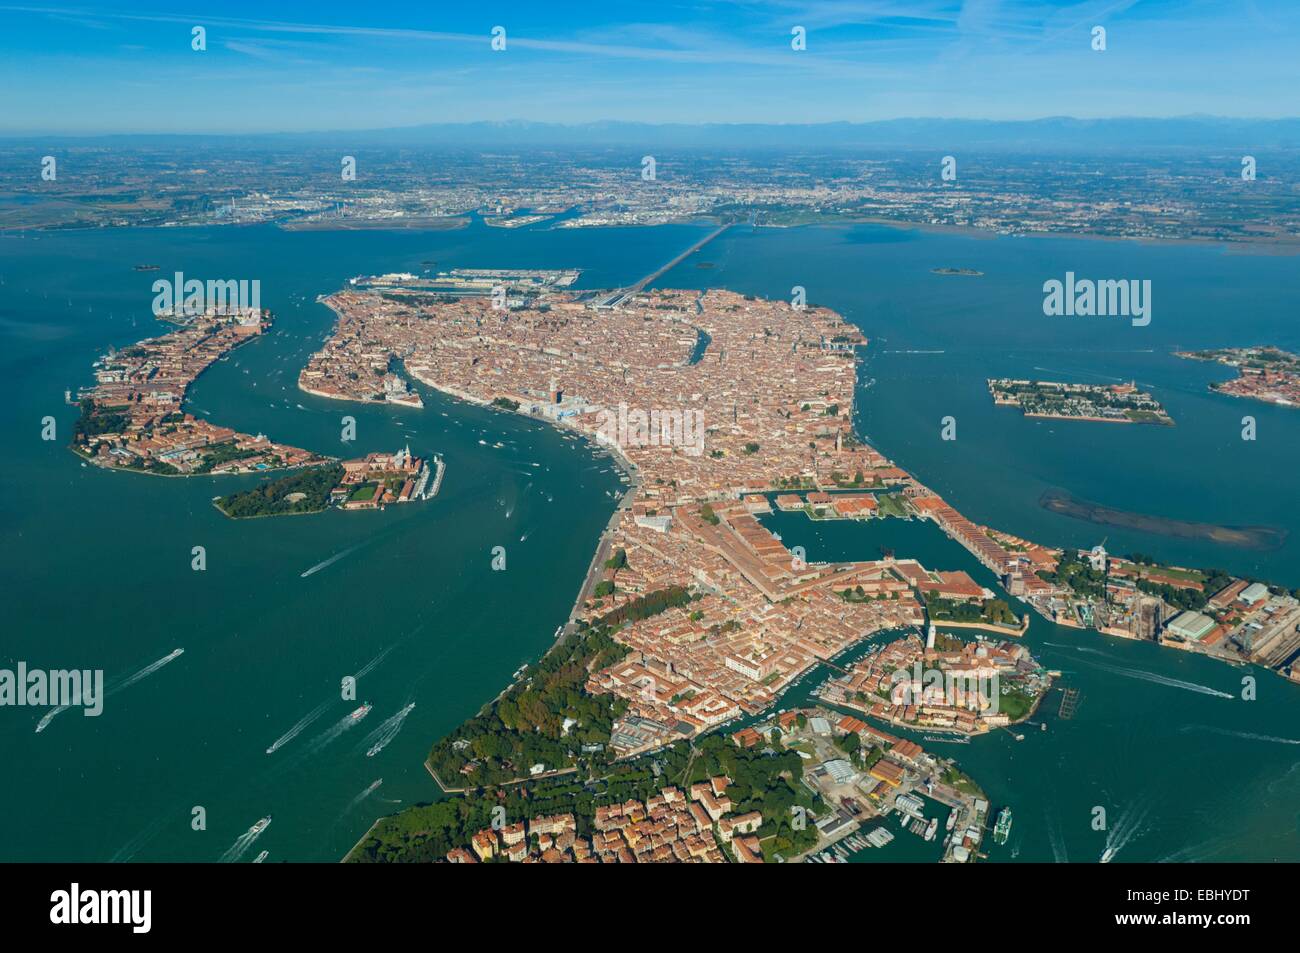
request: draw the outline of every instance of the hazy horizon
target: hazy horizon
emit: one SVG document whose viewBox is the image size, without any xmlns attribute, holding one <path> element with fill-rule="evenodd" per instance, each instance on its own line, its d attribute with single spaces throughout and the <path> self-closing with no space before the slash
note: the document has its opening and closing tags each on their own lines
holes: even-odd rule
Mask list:
<svg viewBox="0 0 1300 953">
<path fill-rule="evenodd" d="M 745 122 L 652 123 L 613 119 L 560 123 L 513 120 L 424 123 L 382 128 L 309 130 L 280 132 L 128 132 L 83 134 L 0 133 L 0 143 L 15 146 L 58 142 L 89 147 L 110 144 L 126 148 L 217 145 L 225 147 L 301 148 L 326 147 L 469 149 L 482 148 L 590 149 L 656 145 L 681 150 L 768 150 L 783 151 L 852 149 L 904 151 L 956 147 L 1003 151 L 1121 152 L 1148 149 L 1292 149 L 1300 147 L 1300 116 L 1252 119 L 1198 115 L 1170 117 L 1106 117 L 1091 119 L 1063 116 L 1008 120 L 911 117 L 860 122 L 761 123 Z"/>
</svg>

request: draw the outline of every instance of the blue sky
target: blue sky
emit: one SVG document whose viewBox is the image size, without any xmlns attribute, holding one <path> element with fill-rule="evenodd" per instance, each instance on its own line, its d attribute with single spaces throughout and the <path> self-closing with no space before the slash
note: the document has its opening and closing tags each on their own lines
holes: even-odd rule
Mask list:
<svg viewBox="0 0 1300 953">
<path fill-rule="evenodd" d="M 657 122 L 783 122 L 860 121 L 918 116 L 1011 119 L 1064 115 L 1084 117 L 1208 114 L 1244 117 L 1295 116 L 1300 56 L 1300 0 L 1100 0 L 1076 3 L 996 0 L 824 0 L 754 3 L 736 0 L 610 2 L 336 3 L 182 2 L 178 4 L 0 4 L 0 134 L 148 132 L 222 133 L 379 128 L 433 122 L 522 119 L 573 123 L 604 119 Z M 1094 24 L 1107 28 L 1105 53 L 1089 47 Z M 207 50 L 191 50 L 191 27 L 207 30 Z M 807 30 L 807 50 L 791 50 L 791 28 Z M 490 31 L 505 27 L 507 50 L 491 50 Z"/>
</svg>

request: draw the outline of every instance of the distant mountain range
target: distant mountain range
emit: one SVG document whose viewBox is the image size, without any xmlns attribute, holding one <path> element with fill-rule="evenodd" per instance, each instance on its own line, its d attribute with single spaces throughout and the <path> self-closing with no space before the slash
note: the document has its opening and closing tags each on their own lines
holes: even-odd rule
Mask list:
<svg viewBox="0 0 1300 953">
<path fill-rule="evenodd" d="M 312 146 L 462 148 L 597 148 L 605 147 L 666 148 L 715 151 L 885 149 L 1049 151 L 1077 153 L 1134 151 L 1148 149 L 1224 149 L 1244 153 L 1267 149 L 1300 148 L 1300 118 L 1266 119 L 1231 119 L 1204 115 L 1160 119 L 1140 118 L 1083 119 L 1055 117 L 1023 121 L 948 119 L 901 119 L 860 123 L 840 122 L 805 124 L 658 124 L 604 121 L 568 125 L 520 120 L 427 125 L 371 130 L 219 136 L 209 135 L 118 135 L 98 137 L 13 137 L 0 139 L 0 143 L 61 141 L 107 146 L 212 145 L 254 147 Z"/>
</svg>

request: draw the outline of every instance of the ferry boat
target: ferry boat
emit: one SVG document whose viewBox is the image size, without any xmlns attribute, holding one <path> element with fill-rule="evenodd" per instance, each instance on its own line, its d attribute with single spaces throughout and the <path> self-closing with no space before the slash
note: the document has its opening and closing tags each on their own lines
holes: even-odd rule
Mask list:
<svg viewBox="0 0 1300 953">
<path fill-rule="evenodd" d="M 359 721 L 367 715 L 371 710 L 373 706 L 368 701 L 352 712 L 349 716 L 349 720 L 354 723 Z"/>
<path fill-rule="evenodd" d="M 1012 822 L 1012 814 L 1009 807 L 1003 807 L 998 814 L 993 834 L 993 838 L 996 843 L 1003 846 L 1008 840 Z"/>
<path fill-rule="evenodd" d="M 251 835 L 258 835 L 268 827 L 272 820 L 272 816 L 268 815 L 257 822 L 249 829 L 248 834 Z"/>
<path fill-rule="evenodd" d="M 1115 848 L 1108 846 L 1105 849 L 1100 859 L 1100 863 L 1108 863 L 1112 860 L 1115 853 Z"/>
</svg>

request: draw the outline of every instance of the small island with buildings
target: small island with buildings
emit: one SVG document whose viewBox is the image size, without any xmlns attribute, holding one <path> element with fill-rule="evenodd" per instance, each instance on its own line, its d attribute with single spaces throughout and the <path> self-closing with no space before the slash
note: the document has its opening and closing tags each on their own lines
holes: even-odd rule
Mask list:
<svg viewBox="0 0 1300 953">
<path fill-rule="evenodd" d="M 272 442 L 264 434 L 250 435 L 213 424 L 182 409 L 188 388 L 212 363 L 227 359 L 230 351 L 264 333 L 271 323 L 270 312 L 254 308 L 209 308 L 202 313 L 158 316 L 176 325 L 169 333 L 108 352 L 94 363 L 95 386 L 81 389 L 75 401 L 82 411 L 74 427 L 72 449 L 88 463 L 101 467 L 168 476 L 264 472 L 291 469 L 296 472 L 247 490 L 215 498 L 214 505 L 227 516 L 238 518 L 320 512 L 332 504 L 342 509 L 368 509 L 432 498 L 440 489 L 445 467 L 439 454 L 429 459 L 414 456 L 408 446 L 394 453 L 371 453 L 359 459 L 341 461 L 309 451 Z M 384 389 L 392 402 L 421 406 L 420 399 L 392 374 L 384 376 Z"/>
<path fill-rule="evenodd" d="M 1092 385 L 1002 378 L 988 380 L 989 391 L 996 405 L 1020 407 L 1025 417 L 1131 423 L 1146 423 L 1172 425 L 1173 421 L 1163 407 L 1148 393 L 1140 391 L 1133 382 L 1108 385 Z"/>
<path fill-rule="evenodd" d="M 81 389 L 76 398 L 82 412 L 74 427 L 72 449 L 93 465 L 168 476 L 255 472 L 325 464 L 329 458 L 302 449 L 274 443 L 263 434 L 251 435 L 216 425 L 182 410 L 187 389 L 207 368 L 233 350 L 260 335 L 272 324 L 269 310 L 210 309 L 191 317 L 167 334 L 108 352 L 94 363 L 95 386 Z"/>
<path fill-rule="evenodd" d="M 413 455 L 408 446 L 394 453 L 371 453 L 363 457 L 286 476 L 250 489 L 217 498 L 213 503 L 227 516 L 238 518 L 315 513 L 332 506 L 346 510 L 382 508 L 390 503 L 398 504 L 430 499 L 439 492 L 445 467 L 441 457 L 435 454 L 431 461 Z"/>
<path fill-rule="evenodd" d="M 1213 349 L 1200 351 L 1176 352 L 1176 356 L 1185 359 L 1214 362 L 1237 369 L 1238 377 L 1227 381 L 1211 383 L 1209 388 L 1218 393 L 1258 400 L 1283 406 L 1300 406 L 1300 357 L 1275 346 Z"/>
<path fill-rule="evenodd" d="M 924 641 L 916 633 L 874 647 L 867 655 L 846 667 L 840 676 L 827 680 L 814 694 L 829 704 L 858 711 L 870 717 L 900 727 L 971 736 L 1027 720 L 1052 686 L 1052 674 L 1042 668 L 1023 645 L 978 637 L 972 642 L 938 633 L 933 622 Z"/>
</svg>

